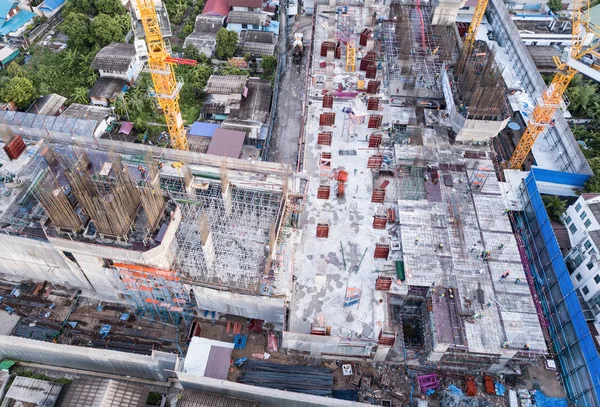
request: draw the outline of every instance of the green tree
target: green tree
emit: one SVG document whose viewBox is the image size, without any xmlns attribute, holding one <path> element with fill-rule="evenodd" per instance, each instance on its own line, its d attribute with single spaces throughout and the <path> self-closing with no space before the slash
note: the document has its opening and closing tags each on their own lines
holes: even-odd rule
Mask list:
<svg viewBox="0 0 600 407">
<path fill-rule="evenodd" d="M 237 45 L 238 39 L 238 35 L 236 32 L 227 30 L 226 28 L 222 28 L 217 32 L 216 39 L 216 54 L 219 59 L 228 59 L 232 57 L 235 53 Z"/>
<path fill-rule="evenodd" d="M 544 195 L 541 197 L 549 217 L 552 220 L 559 221 L 562 215 L 566 209 L 566 202 L 559 197 L 555 195 Z"/>
<path fill-rule="evenodd" d="M 194 23 L 191 21 L 189 21 L 185 23 L 182 29 L 182 32 L 185 37 L 186 37 L 191 34 L 194 30 Z"/>
<path fill-rule="evenodd" d="M 594 174 L 593 176 L 589 178 L 586 182 L 584 186 L 584 192 L 591 192 L 595 193 L 600 192 L 600 157 L 595 157 L 588 160 L 588 162 Z"/>
<path fill-rule="evenodd" d="M 249 72 L 238 67 L 234 65 L 233 65 L 228 64 L 221 67 L 218 72 L 219 75 L 242 75 L 249 76 Z"/>
<path fill-rule="evenodd" d="M 6 70 L 7 70 L 7 74 L 12 78 L 13 77 L 21 77 L 25 76 L 25 73 L 23 69 L 19 64 L 14 61 L 12 61 L 8 66 Z"/>
<path fill-rule="evenodd" d="M 72 49 L 84 49 L 88 48 L 90 41 L 90 23 L 88 17 L 81 13 L 74 12 L 67 14 L 59 28 L 68 36 L 67 45 Z"/>
<path fill-rule="evenodd" d="M 119 23 L 119 19 L 110 16 L 106 14 L 100 14 L 94 18 L 91 24 L 91 32 L 97 44 L 102 47 L 106 46 L 114 42 L 124 42 L 125 36 L 122 28 Z"/>
<path fill-rule="evenodd" d="M 65 63 L 68 70 L 70 71 L 77 67 L 77 66 L 79 62 L 79 52 L 75 49 L 67 49 L 65 53 L 63 59 Z"/>
<path fill-rule="evenodd" d="M 560 0 L 549 0 L 547 4 L 549 9 L 553 12 L 556 13 L 560 12 L 562 9 L 562 1 Z"/>
<path fill-rule="evenodd" d="M 95 0 L 94 3 L 95 7 L 99 13 L 108 14 L 106 15 L 114 16 L 127 13 L 120 0 Z"/>
<path fill-rule="evenodd" d="M 97 14 L 97 11 L 95 7 L 94 0 L 70 0 L 66 2 L 66 3 L 61 12 L 64 17 L 73 12 L 77 13 L 81 13 L 85 15 L 93 16 Z"/>
<path fill-rule="evenodd" d="M 36 91 L 34 85 L 28 78 L 22 77 L 13 77 L 3 85 L 3 86 L 0 90 L 0 97 L 5 102 L 13 102 L 20 108 L 24 108 L 29 106 L 36 96 Z"/>
<path fill-rule="evenodd" d="M 87 104 L 89 103 L 88 90 L 84 87 L 76 87 L 73 92 L 71 96 L 74 103 Z"/>
<path fill-rule="evenodd" d="M 271 55 L 268 55 L 263 57 L 260 63 L 261 69 L 262 67 L 263 72 L 266 77 L 271 78 L 275 72 L 277 67 L 277 62 L 278 62 L 276 57 Z"/>
<path fill-rule="evenodd" d="M 589 117 L 589 107 L 593 105 L 592 101 L 598 98 L 598 87 L 596 83 L 585 80 L 579 74 L 574 77 L 566 91 L 566 94 L 569 100 L 569 111 L 576 117 Z"/>
<path fill-rule="evenodd" d="M 196 47 L 192 45 L 189 45 L 183 49 L 183 54 L 184 58 L 191 59 L 198 61 L 199 61 L 201 57 L 200 58 L 201 53 L 200 52 Z"/>
</svg>

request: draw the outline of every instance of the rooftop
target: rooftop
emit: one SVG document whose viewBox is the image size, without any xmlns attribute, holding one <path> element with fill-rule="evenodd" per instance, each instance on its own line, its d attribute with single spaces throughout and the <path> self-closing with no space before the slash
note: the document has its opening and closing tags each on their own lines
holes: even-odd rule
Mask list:
<svg viewBox="0 0 600 407">
<path fill-rule="evenodd" d="M 198 14 L 195 21 L 194 31 L 200 34 L 204 34 L 206 35 L 211 34 L 215 34 L 223 27 L 224 21 L 224 16 L 217 16 L 202 14 Z"/>
<path fill-rule="evenodd" d="M 276 35 L 274 33 L 266 31 L 250 30 L 242 30 L 239 35 L 239 42 L 248 42 L 271 43 L 275 43 L 276 39 Z"/>
<path fill-rule="evenodd" d="M 221 94 L 226 95 L 234 93 L 242 93 L 246 87 L 246 83 L 248 79 L 245 75 L 231 75 L 227 76 L 215 75 L 211 75 L 207 83 L 205 91 L 210 94 Z"/>
<path fill-rule="evenodd" d="M 109 108 L 73 103 L 62 113 L 60 117 L 69 118 L 81 119 L 88 120 L 92 120 L 97 122 L 101 122 L 113 114 L 112 110 Z"/>
<path fill-rule="evenodd" d="M 265 26 L 270 23 L 270 18 L 267 14 L 260 12 L 238 11 L 231 11 L 228 16 L 227 21 L 228 24 L 249 24 L 254 25 Z"/>
<path fill-rule="evenodd" d="M 270 114 L 271 102 L 272 94 L 271 81 L 252 78 L 248 80 L 247 86 L 248 90 L 246 98 L 241 102 L 239 110 L 236 115 L 232 115 L 232 119 L 256 121 L 264 123 L 268 122 Z"/>
<path fill-rule="evenodd" d="M 206 15 L 217 16 L 227 17 L 229 13 L 229 9 L 228 0 L 208 0 L 205 4 L 203 9 L 202 14 Z"/>
<path fill-rule="evenodd" d="M 272 43 L 254 42 L 239 42 L 238 48 L 241 54 L 245 54 L 248 53 L 259 56 L 273 55 L 275 54 L 276 44 Z"/>
<path fill-rule="evenodd" d="M 88 377 L 84 378 L 76 379 L 71 383 L 66 385 L 59 400 L 60 407 L 102 407 L 117 406 L 140 407 L 144 407 L 150 391 L 146 388 L 140 385 L 130 382 L 110 380 L 97 377 Z"/>
<path fill-rule="evenodd" d="M 91 65 L 93 69 L 106 71 L 127 72 L 134 59 L 136 58 L 136 52 L 134 44 L 122 43 L 113 43 L 101 49 L 96 55 Z"/>
<path fill-rule="evenodd" d="M 238 131 L 219 128 L 214 133 L 207 151 L 207 154 L 235 158 L 240 158 L 245 137 L 245 133 Z"/>
<path fill-rule="evenodd" d="M 126 81 L 122 79 L 106 77 L 100 77 L 95 83 L 91 90 L 90 89 L 89 96 L 92 98 L 102 98 L 110 100 L 114 100 L 123 90 L 126 83 Z"/>
<path fill-rule="evenodd" d="M 214 393 L 203 392 L 187 389 L 185 389 L 178 399 L 177 407 L 216 407 L 214 406 L 223 407 L 256 407 L 258 406 L 257 402 L 236 398 Z"/>
<path fill-rule="evenodd" d="M 264 1 L 260 0 L 228 0 L 228 5 L 231 7 L 238 7 L 257 8 L 261 8 Z"/>
<path fill-rule="evenodd" d="M 51 94 L 49 95 L 43 96 L 35 100 L 26 112 L 31 113 L 42 115 L 59 115 L 59 110 L 65 103 L 67 99 L 64 97 L 57 94 Z"/>
<path fill-rule="evenodd" d="M 52 407 L 55 405 L 63 386 L 60 384 L 49 381 L 30 378 L 29 377 L 17 376 L 12 383 L 5 395 L 5 400 L 13 400 L 14 404 L 8 403 L 8 406 L 29 405 L 44 407 Z"/>
<path fill-rule="evenodd" d="M 53 116 L 21 112 L 0 110 L 0 118 L 2 121 L 2 125 L 7 125 L 14 129 L 13 131 L 23 131 L 40 134 L 46 131 L 50 131 L 71 136 L 94 137 L 94 133 L 99 124 L 95 118 L 89 117 L 84 119 L 65 116 Z"/>
</svg>

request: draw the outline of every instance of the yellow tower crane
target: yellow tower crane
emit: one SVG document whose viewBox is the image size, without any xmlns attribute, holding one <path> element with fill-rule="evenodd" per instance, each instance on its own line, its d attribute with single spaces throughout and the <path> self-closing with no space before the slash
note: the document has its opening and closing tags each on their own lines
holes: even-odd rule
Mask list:
<svg viewBox="0 0 600 407">
<path fill-rule="evenodd" d="M 473 16 L 463 43 L 463 47 L 472 47 L 474 44 L 477 32 L 480 26 L 488 4 L 488 0 L 479 0 L 477 5 Z"/>
<path fill-rule="evenodd" d="M 584 39 L 590 35 L 600 36 L 600 29 L 589 22 L 589 15 L 583 16 L 582 5 L 587 4 L 586 11 L 590 8 L 590 0 L 576 0 L 573 5 L 572 28 L 572 45 L 570 56 L 566 62 L 555 56 L 554 61 L 557 66 L 557 71 L 550 86 L 544 91 L 530 118 L 526 129 L 511 157 L 509 164 L 510 169 L 520 169 L 537 138 L 546 128 L 552 124 L 554 114 L 561 104 L 564 93 L 572 79 L 578 71 L 600 80 L 597 67 L 591 68 L 578 61 L 586 54 L 600 57 L 597 49 L 600 44 L 596 44 L 591 47 L 584 47 Z"/>
<path fill-rule="evenodd" d="M 351 40 L 349 40 L 346 45 L 346 71 L 349 72 L 355 72 L 356 54 L 355 42 Z"/>
<path fill-rule="evenodd" d="M 145 39 L 149 54 L 148 66 L 152 77 L 155 93 L 166 120 L 172 148 L 182 150 L 188 150 L 188 143 L 179 106 L 179 91 L 182 84 L 177 82 L 174 71 L 175 64 L 182 64 L 195 65 L 196 61 L 175 58 L 171 58 L 160 30 L 158 17 L 154 5 L 154 0 L 136 0 L 145 34 Z"/>
</svg>

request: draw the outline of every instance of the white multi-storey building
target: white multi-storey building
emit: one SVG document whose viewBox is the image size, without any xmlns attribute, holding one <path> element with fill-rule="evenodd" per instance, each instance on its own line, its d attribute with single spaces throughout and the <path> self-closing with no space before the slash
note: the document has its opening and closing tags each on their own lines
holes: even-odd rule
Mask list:
<svg viewBox="0 0 600 407">
<path fill-rule="evenodd" d="M 562 218 L 568 230 L 572 248 L 566 258 L 567 265 L 574 287 L 579 291 L 581 299 L 593 314 L 597 322 L 600 322 L 600 258 L 599 254 L 600 240 L 600 194 L 582 194 L 573 205 L 569 206 Z"/>
</svg>

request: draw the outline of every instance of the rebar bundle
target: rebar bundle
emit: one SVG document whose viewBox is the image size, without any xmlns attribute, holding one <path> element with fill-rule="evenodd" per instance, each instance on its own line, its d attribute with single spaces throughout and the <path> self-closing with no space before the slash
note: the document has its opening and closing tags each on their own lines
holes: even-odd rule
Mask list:
<svg viewBox="0 0 600 407">
<path fill-rule="evenodd" d="M 157 164 L 151 159 L 147 161 L 148 169 L 146 184 L 139 188 L 142 205 L 145 213 L 149 230 L 154 230 L 163 213 L 165 202 L 162 191 L 160 187 L 160 183 Z"/>
<path fill-rule="evenodd" d="M 494 53 L 490 51 L 485 43 L 478 42 L 471 48 L 467 47 L 462 49 L 454 68 L 454 72 L 459 109 L 462 115 L 469 118 L 494 120 L 503 119 L 505 114 L 505 85 L 500 71 L 495 62 Z"/>
<path fill-rule="evenodd" d="M 76 213 L 72 204 L 67 196 L 63 187 L 58 184 L 53 176 L 50 172 L 46 172 L 42 177 L 39 183 L 34 189 L 34 193 L 46 213 L 52 222 L 53 226 L 60 228 L 69 229 L 77 231 L 81 230 L 82 226 L 82 220 Z"/>
<path fill-rule="evenodd" d="M 122 164 L 120 156 L 112 154 L 111 159 L 114 178 L 105 183 L 93 180 L 91 174 L 76 168 L 64 171 L 74 194 L 88 216 L 92 219 L 97 230 L 101 234 L 126 239 L 139 208 L 141 200 L 140 193 L 131 179 L 127 169 Z"/>
</svg>

